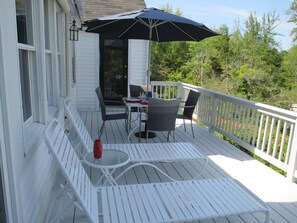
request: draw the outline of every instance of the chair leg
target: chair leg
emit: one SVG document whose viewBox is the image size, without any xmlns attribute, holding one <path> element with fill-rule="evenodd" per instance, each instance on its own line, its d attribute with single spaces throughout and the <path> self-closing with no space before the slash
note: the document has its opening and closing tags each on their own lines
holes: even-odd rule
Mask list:
<svg viewBox="0 0 297 223">
<path fill-rule="evenodd" d="M 126 133 L 129 134 L 129 130 L 128 121 L 129 120 L 125 119 Z"/>
<path fill-rule="evenodd" d="M 103 132 L 105 126 L 105 122 L 104 120 L 100 129 L 99 138 L 100 140 L 101 138 L 101 136 Z"/>
<path fill-rule="evenodd" d="M 173 142 L 175 142 L 175 130 L 173 130 Z"/>
<path fill-rule="evenodd" d="M 169 142 L 169 136 L 171 132 L 172 131 L 168 131 L 167 138 L 167 142 Z"/>
<path fill-rule="evenodd" d="M 191 126 L 193 138 L 195 138 L 194 135 L 193 127 L 192 122 L 192 118 L 191 120 Z"/>
<path fill-rule="evenodd" d="M 186 128 L 185 119 L 183 119 L 184 129 L 186 132 Z"/>
</svg>

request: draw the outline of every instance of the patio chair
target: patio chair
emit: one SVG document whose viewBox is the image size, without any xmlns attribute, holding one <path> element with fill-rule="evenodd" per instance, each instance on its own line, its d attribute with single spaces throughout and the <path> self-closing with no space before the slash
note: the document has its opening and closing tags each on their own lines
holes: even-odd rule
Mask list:
<svg viewBox="0 0 297 223">
<path fill-rule="evenodd" d="M 98 223 L 101 221 L 114 223 L 121 222 L 125 223 L 158 222 L 195 222 L 201 220 L 218 218 L 251 213 L 263 212 L 265 215 L 265 223 L 268 223 L 270 219 L 270 211 L 266 204 L 236 181 L 230 178 L 213 179 L 158 183 L 154 183 L 127 185 L 120 185 L 105 187 L 94 187 L 89 178 L 82 165 L 57 119 L 53 119 L 46 128 L 44 132 L 44 138 L 46 144 L 54 158 L 56 160 L 67 183 L 58 194 L 62 194 L 69 198 L 69 203 L 64 206 L 51 220 L 53 222 L 60 218 L 65 212 L 67 208 L 73 204 L 84 212 L 91 222 Z"/>
<path fill-rule="evenodd" d="M 103 122 L 101 127 L 100 130 L 99 135 L 99 139 L 100 139 L 103 132 L 105 126 L 105 122 L 107 121 L 111 121 L 124 119 L 125 120 L 126 132 L 128 132 L 128 115 L 126 111 L 121 113 L 117 113 L 107 114 L 106 107 L 102 93 L 100 86 L 99 88 L 98 86 L 95 90 L 98 98 L 101 110 L 101 117 Z"/>
<path fill-rule="evenodd" d="M 176 118 L 178 111 L 181 99 L 177 99 L 167 100 L 163 99 L 149 98 L 148 101 L 147 115 L 147 119 L 145 122 L 146 140 L 148 137 L 148 133 L 151 131 L 167 131 L 167 141 L 169 141 L 169 137 L 172 132 L 173 138 L 174 143 L 175 141 L 175 130 Z"/>
<path fill-rule="evenodd" d="M 132 97 L 136 97 L 141 96 L 139 95 L 143 93 L 146 94 L 146 92 L 143 88 L 142 86 L 138 85 L 133 85 L 131 84 L 129 85 L 130 89 L 130 96 Z"/>
<path fill-rule="evenodd" d="M 160 143 L 118 144 L 104 144 L 103 149 L 115 149 L 123 151 L 128 154 L 133 165 L 130 165 L 122 174 L 117 177 L 117 179 L 123 175 L 128 171 L 133 168 L 140 165 L 145 166 L 150 166 L 154 168 L 168 178 L 173 181 L 175 180 L 160 169 L 156 166 L 151 163 L 154 162 L 163 162 L 161 161 L 173 162 L 180 161 L 178 162 L 193 160 L 201 160 L 205 162 L 202 168 L 193 178 L 195 178 L 201 174 L 207 165 L 208 161 L 207 157 L 194 146 L 190 143 L 186 143 Z M 93 151 L 93 141 L 80 116 L 72 102 L 70 97 L 67 97 L 64 101 L 64 108 L 66 115 L 70 120 L 81 142 L 83 147 L 83 151 L 78 151 L 82 157 L 89 152 Z"/>
<path fill-rule="evenodd" d="M 177 115 L 177 118 L 182 119 L 183 119 L 184 128 L 186 132 L 186 129 L 185 120 L 190 120 L 191 122 L 191 128 L 193 137 L 194 139 L 194 134 L 192 122 L 192 118 L 194 110 L 197 104 L 198 100 L 200 96 L 200 92 L 196 92 L 192 90 L 191 89 L 188 95 L 187 100 L 184 102 L 185 104 L 179 108 L 183 108 L 183 113 Z"/>
<path fill-rule="evenodd" d="M 134 85 L 130 84 L 129 86 L 130 90 L 130 97 L 136 97 L 136 98 L 140 96 L 141 96 L 141 94 L 147 95 L 146 94 L 146 92 L 142 86 L 138 85 Z M 130 117 L 129 117 L 131 121 L 131 116 L 132 112 L 138 112 L 138 108 L 131 108 L 130 115 Z"/>
</svg>

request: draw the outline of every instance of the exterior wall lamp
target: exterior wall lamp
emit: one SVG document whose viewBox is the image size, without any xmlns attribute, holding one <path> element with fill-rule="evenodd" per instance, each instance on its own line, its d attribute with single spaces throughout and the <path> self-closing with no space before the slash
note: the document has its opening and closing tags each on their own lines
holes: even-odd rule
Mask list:
<svg viewBox="0 0 297 223">
<path fill-rule="evenodd" d="M 69 29 L 70 34 L 69 36 L 69 40 L 72 41 L 78 41 L 78 37 L 79 29 L 76 25 L 76 23 L 75 18 L 73 21 L 72 19 L 72 24 Z"/>
</svg>

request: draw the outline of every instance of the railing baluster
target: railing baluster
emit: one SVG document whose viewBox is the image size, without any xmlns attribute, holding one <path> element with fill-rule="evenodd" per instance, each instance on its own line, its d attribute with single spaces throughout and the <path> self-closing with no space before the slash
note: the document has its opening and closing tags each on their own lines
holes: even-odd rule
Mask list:
<svg viewBox="0 0 297 223">
<path fill-rule="evenodd" d="M 284 122 L 284 124 L 282 134 L 282 138 L 281 143 L 280 150 L 278 158 L 278 160 L 282 160 L 283 153 L 284 151 L 285 141 L 287 129 L 287 122 Z"/>
<path fill-rule="evenodd" d="M 276 155 L 279 147 L 278 146 L 278 142 L 280 133 L 281 125 L 281 120 L 278 120 L 277 128 L 275 136 L 275 139 L 274 146 L 272 155 L 275 159 L 276 157 Z"/>
<path fill-rule="evenodd" d="M 256 136 L 258 131 L 259 131 L 258 127 L 260 115 L 257 111 L 256 118 L 256 123 L 254 127 L 254 132 L 252 144 L 254 146 L 258 146 L 256 145 L 255 145 L 257 137 L 256 139 Z"/>
<path fill-rule="evenodd" d="M 268 116 L 266 116 L 266 119 L 264 131 L 264 138 L 263 136 L 261 151 L 264 152 L 265 152 L 266 146 L 266 142 L 268 129 L 269 121 L 270 117 Z"/>
<path fill-rule="evenodd" d="M 251 135 L 253 131 L 254 127 L 254 122 L 255 110 L 252 109 L 252 111 L 250 125 L 248 137 L 247 143 L 251 144 Z"/>
<path fill-rule="evenodd" d="M 220 99 L 217 99 L 218 101 L 217 114 L 216 125 L 219 129 L 220 127 L 220 122 L 222 118 L 222 112 L 221 107 L 222 103 Z"/>
<path fill-rule="evenodd" d="M 245 108 L 245 113 L 244 118 L 246 119 L 242 121 L 244 121 L 244 128 L 242 128 L 244 132 L 243 135 L 242 140 L 248 143 L 247 140 L 247 136 L 249 131 L 250 111 L 251 113 L 250 108 L 245 107 L 244 110 Z"/>
<path fill-rule="evenodd" d="M 294 125 L 292 124 L 290 124 L 290 132 L 288 142 L 287 148 L 286 155 L 285 163 L 287 164 L 289 163 L 289 159 L 291 154 L 291 148 L 293 136 L 294 129 Z"/>
<path fill-rule="evenodd" d="M 271 124 L 269 137 L 267 149 L 267 154 L 269 155 L 271 152 L 272 141 L 274 129 L 275 123 L 275 119 L 273 116 Z"/>
<path fill-rule="evenodd" d="M 265 115 L 261 114 L 260 123 L 259 130 L 258 131 L 257 146 L 256 144 L 258 150 L 259 148 L 260 150 L 259 145 L 260 147 L 261 136 L 263 124 L 264 116 Z"/>
<path fill-rule="evenodd" d="M 235 135 L 236 134 L 235 136 L 238 138 L 240 137 L 238 137 L 239 135 L 240 121 L 241 116 L 240 112 L 241 114 L 241 107 L 240 105 L 236 105 L 236 115 L 237 113 L 236 118 L 236 131 Z"/>
<path fill-rule="evenodd" d="M 233 103 L 229 102 L 229 104 L 232 106 L 228 106 L 228 107 L 226 115 L 226 129 L 225 131 L 229 133 L 230 133 L 231 122 L 233 121 L 233 115 L 231 115 L 231 118 L 230 115 L 231 114 L 233 114 L 234 108 Z M 231 111 L 230 113 L 230 109 L 231 107 Z"/>
</svg>

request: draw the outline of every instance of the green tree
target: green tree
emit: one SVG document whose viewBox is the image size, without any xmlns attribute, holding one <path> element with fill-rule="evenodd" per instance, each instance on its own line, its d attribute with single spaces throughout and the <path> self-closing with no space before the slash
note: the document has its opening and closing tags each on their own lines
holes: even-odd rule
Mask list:
<svg viewBox="0 0 297 223">
<path fill-rule="evenodd" d="M 287 12 L 288 16 L 289 14 L 290 16 L 289 22 L 291 22 L 295 24 L 297 24 L 297 0 L 293 0 L 290 7 Z M 291 32 L 292 38 L 293 36 L 293 39 L 294 43 L 297 39 L 297 27 L 294 27 L 292 31 Z"/>
</svg>

